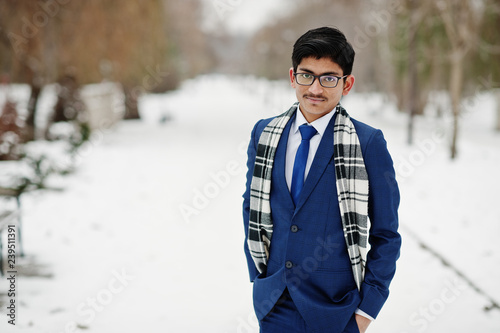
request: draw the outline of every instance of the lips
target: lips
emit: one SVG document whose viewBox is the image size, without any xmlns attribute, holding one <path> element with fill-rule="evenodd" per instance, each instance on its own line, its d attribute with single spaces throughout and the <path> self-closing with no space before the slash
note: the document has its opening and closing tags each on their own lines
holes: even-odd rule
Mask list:
<svg viewBox="0 0 500 333">
<path fill-rule="evenodd" d="M 325 100 L 327 99 L 321 96 L 304 95 L 303 97 L 311 102 L 316 103 L 327 101 Z"/>
</svg>

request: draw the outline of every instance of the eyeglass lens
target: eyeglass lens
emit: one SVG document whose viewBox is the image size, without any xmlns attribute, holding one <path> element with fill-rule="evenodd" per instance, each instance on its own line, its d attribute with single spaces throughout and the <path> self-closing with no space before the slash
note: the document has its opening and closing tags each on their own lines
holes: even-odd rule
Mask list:
<svg viewBox="0 0 500 333">
<path fill-rule="evenodd" d="M 334 87 L 337 85 L 338 79 L 336 76 L 326 75 L 322 75 L 324 76 L 319 76 L 320 84 L 325 87 Z M 305 74 L 299 73 L 296 75 L 297 81 L 297 83 L 301 85 L 312 85 L 316 77 L 317 76 L 315 76 L 311 74 Z"/>
</svg>

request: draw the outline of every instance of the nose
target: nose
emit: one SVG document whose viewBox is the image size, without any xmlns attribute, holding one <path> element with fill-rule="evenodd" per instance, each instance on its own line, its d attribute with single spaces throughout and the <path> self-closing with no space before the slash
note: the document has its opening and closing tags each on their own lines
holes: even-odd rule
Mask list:
<svg viewBox="0 0 500 333">
<path fill-rule="evenodd" d="M 315 95 L 319 95 L 322 93 L 323 89 L 323 88 L 320 83 L 319 78 L 315 78 L 315 79 L 311 86 L 309 86 L 309 92 Z"/>
</svg>

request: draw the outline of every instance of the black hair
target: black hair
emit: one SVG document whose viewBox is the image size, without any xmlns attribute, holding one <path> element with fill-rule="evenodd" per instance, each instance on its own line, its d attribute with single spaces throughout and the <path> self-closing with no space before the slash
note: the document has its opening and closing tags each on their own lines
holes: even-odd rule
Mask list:
<svg viewBox="0 0 500 333">
<path fill-rule="evenodd" d="M 317 59 L 328 58 L 339 65 L 343 71 L 343 75 L 347 75 L 351 74 L 355 56 L 355 52 L 351 45 L 347 40 L 344 34 L 339 29 L 328 27 L 320 27 L 322 28 L 313 29 L 308 31 L 297 40 L 294 45 L 292 55 L 292 62 L 294 71 L 296 72 L 298 66 L 304 58 L 313 57 Z"/>
</svg>

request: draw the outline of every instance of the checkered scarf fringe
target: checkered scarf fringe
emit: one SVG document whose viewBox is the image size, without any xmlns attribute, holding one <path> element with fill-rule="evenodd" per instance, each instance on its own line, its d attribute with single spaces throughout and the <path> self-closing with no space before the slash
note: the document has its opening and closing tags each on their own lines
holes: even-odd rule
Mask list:
<svg viewBox="0 0 500 333">
<path fill-rule="evenodd" d="M 334 159 L 336 175 L 336 184 L 344 234 L 355 280 L 358 289 L 360 289 L 364 276 L 367 248 L 368 226 L 368 177 L 365 167 L 358 137 L 350 117 L 344 108 L 339 104 L 336 109 L 337 115 L 334 126 Z M 272 170 L 277 147 L 283 131 L 286 125 L 298 108 L 297 102 L 289 110 L 273 119 L 263 131 L 259 140 L 250 191 L 250 210 L 248 240 L 249 249 L 258 271 L 262 273 L 266 271 L 273 229 L 270 200 Z"/>
</svg>

